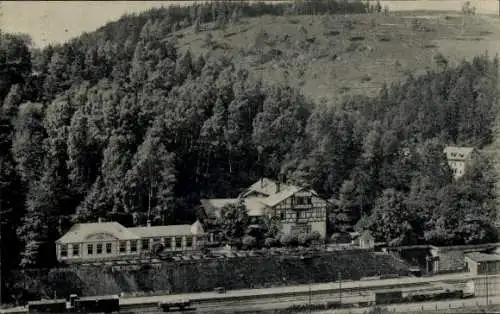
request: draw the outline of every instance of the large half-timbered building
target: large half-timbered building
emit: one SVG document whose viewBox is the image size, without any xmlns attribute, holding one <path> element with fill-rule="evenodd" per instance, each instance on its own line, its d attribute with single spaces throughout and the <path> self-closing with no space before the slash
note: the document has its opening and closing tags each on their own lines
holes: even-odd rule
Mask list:
<svg viewBox="0 0 500 314">
<path fill-rule="evenodd" d="M 206 214 L 209 219 L 215 219 L 219 217 L 222 207 L 229 204 L 233 204 L 243 200 L 249 216 L 257 217 L 260 216 L 266 216 L 279 219 L 282 229 L 282 234 L 305 233 L 310 233 L 316 231 L 324 238 L 326 234 L 327 206 L 327 201 L 323 199 L 312 189 L 306 186 L 302 187 L 282 183 L 271 180 L 267 178 L 262 178 L 241 193 L 237 198 L 227 199 L 205 199 L 201 201 Z"/>
</svg>

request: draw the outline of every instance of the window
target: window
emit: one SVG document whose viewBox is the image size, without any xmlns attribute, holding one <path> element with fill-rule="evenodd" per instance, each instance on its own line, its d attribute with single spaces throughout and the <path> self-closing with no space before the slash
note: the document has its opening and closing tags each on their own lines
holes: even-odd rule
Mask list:
<svg viewBox="0 0 500 314">
<path fill-rule="evenodd" d="M 298 205 L 308 205 L 312 204 L 312 198 L 310 197 L 297 197 L 295 202 L 297 206 Z"/>
<path fill-rule="evenodd" d="M 280 214 L 280 219 L 283 220 L 285 219 L 285 214 L 286 213 L 282 212 Z"/>
<path fill-rule="evenodd" d="M 137 250 L 137 242 L 138 241 L 134 240 L 132 241 L 131 242 L 131 252 L 136 252 Z"/>
<path fill-rule="evenodd" d="M 296 219 L 299 219 L 300 217 L 300 213 L 298 210 L 296 213 Z"/>
<path fill-rule="evenodd" d="M 296 197 L 295 200 L 295 204 L 298 205 L 303 205 L 303 198 L 301 197 Z"/>
<path fill-rule="evenodd" d="M 88 255 L 92 255 L 93 253 L 93 244 L 88 244 L 87 247 L 87 253 Z"/>
<path fill-rule="evenodd" d="M 181 248 L 182 246 L 182 238 L 180 237 L 175 237 L 176 247 L 177 248 Z"/>
<path fill-rule="evenodd" d="M 126 251 L 127 244 L 126 241 L 120 241 L 120 253 L 125 253 Z"/>
<path fill-rule="evenodd" d="M 63 257 L 67 257 L 68 255 L 68 245 L 61 245 L 61 251 L 60 255 Z"/>
<path fill-rule="evenodd" d="M 167 248 L 171 248 L 172 246 L 171 238 L 163 238 L 164 247 Z"/>
<path fill-rule="evenodd" d="M 106 243 L 106 253 L 108 254 L 112 253 L 112 243 Z"/>
<path fill-rule="evenodd" d="M 98 243 L 100 244 L 97 244 L 97 250 L 96 248 L 97 254 L 102 254 L 102 243 Z"/>
<path fill-rule="evenodd" d="M 186 236 L 186 247 L 191 247 L 193 244 L 193 237 L 188 236 L 187 238 Z"/>
<path fill-rule="evenodd" d="M 143 250 L 149 250 L 149 239 L 142 239 L 142 244 L 141 246 Z"/>
<path fill-rule="evenodd" d="M 73 251 L 72 249 L 73 256 L 79 256 L 79 246 L 77 245 L 73 245 Z"/>
</svg>

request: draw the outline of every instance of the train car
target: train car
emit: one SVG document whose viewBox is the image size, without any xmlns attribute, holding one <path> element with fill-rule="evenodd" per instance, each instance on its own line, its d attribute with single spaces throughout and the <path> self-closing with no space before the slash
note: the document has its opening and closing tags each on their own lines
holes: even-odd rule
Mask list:
<svg viewBox="0 0 500 314">
<path fill-rule="evenodd" d="M 56 299 L 54 300 L 46 300 L 32 301 L 28 302 L 27 309 L 28 309 L 28 313 L 63 313 L 67 311 L 66 303 L 66 299 Z"/>
<path fill-rule="evenodd" d="M 376 291 L 375 294 L 375 304 L 378 305 L 396 303 L 401 303 L 403 300 L 403 294 L 402 290 L 388 289 L 386 290 L 380 291 Z"/>
<path fill-rule="evenodd" d="M 188 299 L 184 299 L 180 300 L 168 301 L 163 302 L 159 302 L 158 307 L 162 309 L 164 312 L 168 312 L 173 309 L 177 309 L 181 311 L 185 310 L 186 309 L 191 306 L 191 301 Z"/>
<path fill-rule="evenodd" d="M 434 284 L 427 288 L 411 290 L 404 296 L 404 302 L 418 302 L 433 301 L 454 299 L 458 299 L 462 298 L 463 294 L 463 290 L 457 287 L 458 286 L 443 284 Z"/>
<path fill-rule="evenodd" d="M 70 298 L 70 302 L 73 312 L 80 313 L 114 313 L 120 311 L 119 298 L 117 295 L 107 296 L 103 296 L 85 297 L 79 298 L 73 294 Z"/>
</svg>

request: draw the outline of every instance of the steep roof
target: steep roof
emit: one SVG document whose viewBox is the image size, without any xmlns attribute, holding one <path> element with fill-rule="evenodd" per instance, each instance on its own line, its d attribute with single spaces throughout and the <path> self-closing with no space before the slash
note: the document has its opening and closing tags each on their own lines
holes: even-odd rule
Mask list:
<svg viewBox="0 0 500 314">
<path fill-rule="evenodd" d="M 188 224 L 182 225 L 173 225 L 157 226 L 141 227 L 137 227 L 129 228 L 130 232 L 134 233 L 141 238 L 150 238 L 154 237 L 158 238 L 165 237 L 179 236 L 192 235 L 191 230 L 192 225 Z"/>
<path fill-rule="evenodd" d="M 446 154 L 447 159 L 452 160 L 464 160 L 474 151 L 474 147 L 464 147 L 452 146 L 448 146 L 444 149 L 444 153 Z"/>
<path fill-rule="evenodd" d="M 273 194 L 264 199 L 263 200 L 262 202 L 268 206 L 273 207 L 278 204 L 285 200 L 304 188 L 300 188 L 295 186 L 288 186 L 288 187 L 275 194 Z"/>
<path fill-rule="evenodd" d="M 465 254 L 467 255 L 465 256 L 477 262 L 496 261 L 500 261 L 500 255 L 494 254 L 488 254 L 476 252 L 472 252 L 474 253 Z"/>
<path fill-rule="evenodd" d="M 265 214 L 267 208 L 272 208 L 298 192 L 308 188 L 306 187 L 300 187 L 283 183 L 279 184 L 279 191 L 277 194 L 278 183 L 268 178 L 263 178 L 255 183 L 250 186 L 250 187 L 240 194 L 239 198 L 223 199 L 202 199 L 201 202 L 207 216 L 213 219 L 220 218 L 221 213 L 220 211 L 223 206 L 230 204 L 234 204 L 243 199 L 247 208 L 249 216 L 261 216 Z M 310 190 L 312 194 L 316 196 L 318 195 L 314 190 Z"/>
<path fill-rule="evenodd" d="M 221 209 L 225 206 L 231 204 L 236 204 L 240 199 L 236 198 L 234 199 L 202 199 L 201 202 L 203 206 L 208 217 L 212 219 L 216 219 L 221 217 Z M 247 198 L 243 199 L 249 216 L 263 216 L 265 209 L 265 205 L 260 201 L 264 198 L 252 197 Z"/>
<path fill-rule="evenodd" d="M 276 193 L 278 184 L 275 181 L 268 178 L 262 178 L 256 182 L 243 192 L 241 196 L 245 197 L 253 192 L 256 192 L 263 195 L 268 196 L 272 195 Z M 290 185 L 282 183 L 280 183 L 280 190 L 286 189 L 290 187 Z"/>
<path fill-rule="evenodd" d="M 366 230 L 364 231 L 360 234 L 358 238 L 360 239 L 364 239 L 373 240 L 375 239 L 373 235 L 372 235 L 370 231 Z"/>
<path fill-rule="evenodd" d="M 111 236 L 120 240 L 136 240 L 140 239 L 137 235 L 133 233 L 128 229 L 116 222 L 99 222 L 97 223 L 87 223 L 77 224 L 72 227 L 68 232 L 56 241 L 56 243 L 73 243 L 84 242 L 86 238 L 92 235 L 97 234 L 106 234 Z"/>
</svg>

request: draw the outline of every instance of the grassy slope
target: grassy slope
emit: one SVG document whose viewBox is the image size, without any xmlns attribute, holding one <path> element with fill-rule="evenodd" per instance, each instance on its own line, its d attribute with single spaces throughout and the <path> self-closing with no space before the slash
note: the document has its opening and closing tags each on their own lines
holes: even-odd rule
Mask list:
<svg viewBox="0 0 500 314">
<path fill-rule="evenodd" d="M 418 73 L 433 67 L 432 58 L 439 51 L 454 61 L 480 54 L 486 50 L 498 51 L 500 47 L 500 36 L 491 30 L 491 25 L 479 16 L 466 18 L 464 28 L 462 17 L 454 13 L 402 12 L 385 15 L 352 15 L 275 17 L 267 16 L 243 20 L 222 30 L 210 31 L 211 25 L 203 25 L 204 30 L 199 33 L 194 33 L 192 28 L 180 31 L 178 35 L 181 50 L 189 48 L 195 53 L 226 54 L 233 57 L 239 62 L 251 65 L 252 69 L 268 83 L 285 82 L 300 88 L 304 94 L 316 100 L 324 99 L 333 100 L 346 94 L 374 94 L 384 82 L 392 82 L 402 78 L 409 73 Z M 207 39 L 210 33 L 212 37 L 211 45 Z M 419 26 L 414 25 L 414 20 L 418 20 Z M 273 53 L 281 54 L 273 57 Z"/>
</svg>

